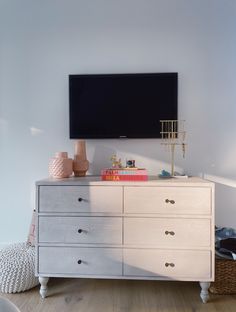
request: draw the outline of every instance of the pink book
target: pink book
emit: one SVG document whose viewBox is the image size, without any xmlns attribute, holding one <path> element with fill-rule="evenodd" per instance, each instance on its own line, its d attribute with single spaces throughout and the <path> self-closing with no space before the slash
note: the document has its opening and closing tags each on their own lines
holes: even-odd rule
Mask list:
<svg viewBox="0 0 236 312">
<path fill-rule="evenodd" d="M 145 169 L 139 169 L 137 168 L 133 169 L 129 168 L 115 169 L 111 169 L 107 168 L 109 169 L 102 169 L 101 171 L 101 175 L 137 175 L 135 176 L 143 175 L 147 175 L 147 170 Z"/>
</svg>

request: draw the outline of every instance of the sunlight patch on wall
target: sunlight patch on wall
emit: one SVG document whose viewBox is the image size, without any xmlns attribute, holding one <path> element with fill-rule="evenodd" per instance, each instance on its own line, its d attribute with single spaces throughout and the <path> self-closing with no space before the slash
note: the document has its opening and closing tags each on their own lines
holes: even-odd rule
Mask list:
<svg viewBox="0 0 236 312">
<path fill-rule="evenodd" d="M 32 136 L 34 136 L 41 135 L 44 131 L 41 129 L 33 127 L 30 127 L 30 132 Z"/>
<path fill-rule="evenodd" d="M 211 181 L 217 183 L 236 188 L 236 178 L 234 179 L 226 178 L 219 176 L 212 175 L 206 174 L 202 174 L 202 176 L 203 178 Z"/>
</svg>

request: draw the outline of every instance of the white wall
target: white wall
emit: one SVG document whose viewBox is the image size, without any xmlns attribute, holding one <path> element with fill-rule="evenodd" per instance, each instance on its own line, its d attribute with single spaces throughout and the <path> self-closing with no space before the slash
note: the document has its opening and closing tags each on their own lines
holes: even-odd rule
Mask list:
<svg viewBox="0 0 236 312">
<path fill-rule="evenodd" d="M 221 182 L 221 177 L 234 179 L 236 171 L 236 89 L 235 85 L 236 61 L 236 42 L 235 38 L 236 20 L 236 0 L 230 0 L 83 0 L 20 0 L 0 0 L 0 182 L 0 243 L 25 240 L 34 206 L 34 181 L 47 176 L 48 159 L 57 151 L 68 151 L 72 157 L 73 143 L 68 137 L 68 74 L 85 73 L 163 72 L 174 71 L 179 72 L 179 117 L 187 120 L 188 144 L 186 159 L 182 160 L 180 151 L 177 152 L 176 163 L 189 174 L 197 175 L 214 176 Z M 128 157 L 134 157 L 138 165 L 149 169 L 150 174 L 157 174 L 162 168 L 169 169 L 169 154 L 164 151 L 159 140 L 92 140 L 87 142 L 88 159 L 91 163 L 90 173 L 98 173 L 102 167 L 109 165 L 109 157 L 114 152 L 124 159 Z M 227 185 L 217 184 L 216 193 L 217 224 L 236 227 L 236 189 Z"/>
</svg>

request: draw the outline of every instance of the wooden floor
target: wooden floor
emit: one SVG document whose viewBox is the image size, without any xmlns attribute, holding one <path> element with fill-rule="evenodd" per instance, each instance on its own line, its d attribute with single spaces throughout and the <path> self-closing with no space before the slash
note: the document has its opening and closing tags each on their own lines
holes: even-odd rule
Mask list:
<svg viewBox="0 0 236 312">
<path fill-rule="evenodd" d="M 198 283 L 189 282 L 163 281 L 146 281 L 124 280 L 106 280 L 84 279 L 51 279 L 49 282 L 49 290 L 47 299 L 41 299 L 38 292 L 38 287 L 20 294 L 0 294 L 9 299 L 17 305 L 22 312 L 124 312 L 154 312 L 158 311 L 165 312 L 173 312 L 177 311 L 184 312 L 195 312 L 200 311 L 215 312 L 236 312 L 236 295 L 232 296 L 221 296 L 211 295 L 210 301 L 206 304 L 203 304 L 199 296 L 200 289 Z"/>
</svg>

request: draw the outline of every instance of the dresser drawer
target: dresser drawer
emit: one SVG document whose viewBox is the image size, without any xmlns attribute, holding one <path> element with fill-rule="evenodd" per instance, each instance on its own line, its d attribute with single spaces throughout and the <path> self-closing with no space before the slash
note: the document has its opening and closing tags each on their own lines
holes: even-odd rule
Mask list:
<svg viewBox="0 0 236 312">
<path fill-rule="evenodd" d="M 211 214 L 211 188 L 203 187 L 143 187 L 136 186 L 138 187 L 124 187 L 124 213 L 153 213 L 176 214 Z"/>
<path fill-rule="evenodd" d="M 171 278 L 184 278 L 192 280 L 211 279 L 211 251 L 172 250 L 136 249 L 124 249 L 124 275 L 129 276 L 157 276 Z"/>
<path fill-rule="evenodd" d="M 39 274 L 60 274 L 89 275 L 122 275 L 122 252 L 120 249 L 108 248 L 88 248 L 56 247 L 39 247 Z"/>
<path fill-rule="evenodd" d="M 173 247 L 177 248 L 186 247 L 210 247 L 211 241 L 210 242 L 211 224 L 210 219 L 198 219 L 184 218 L 180 219 L 174 218 L 134 218 L 128 217 L 124 219 L 124 244 L 145 245 L 154 245 L 158 247 Z"/>
<path fill-rule="evenodd" d="M 122 187 L 114 186 L 39 186 L 39 212 L 76 212 L 80 213 L 84 212 L 88 213 L 105 212 L 113 212 L 122 213 Z"/>
<path fill-rule="evenodd" d="M 63 243 L 98 244 L 96 243 L 105 244 L 122 244 L 122 218 L 118 217 L 51 217 L 47 217 L 43 216 L 39 218 L 39 242 L 54 243 Z"/>
</svg>

